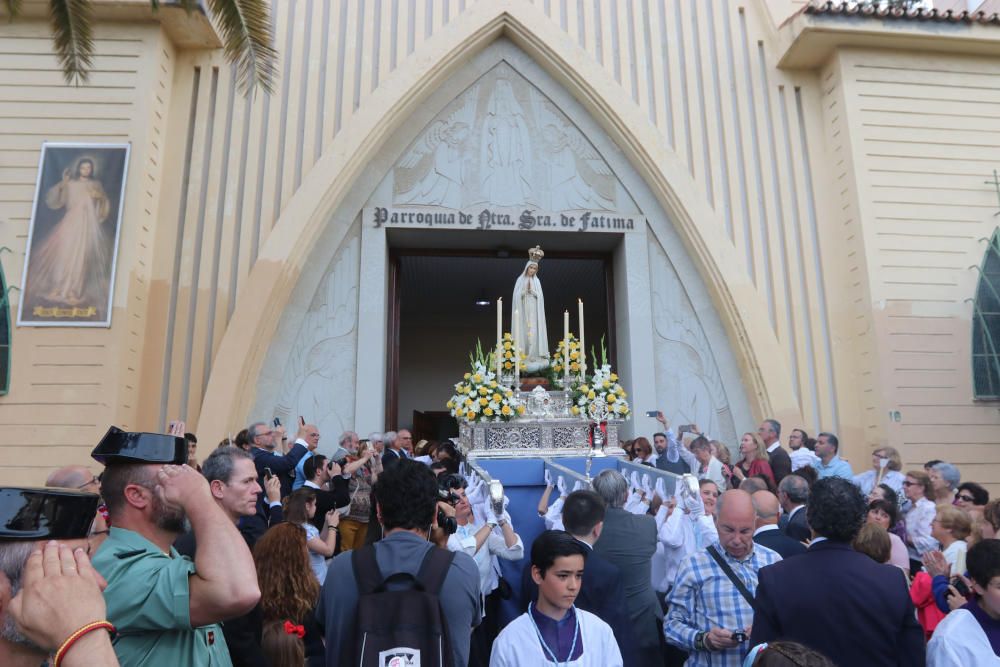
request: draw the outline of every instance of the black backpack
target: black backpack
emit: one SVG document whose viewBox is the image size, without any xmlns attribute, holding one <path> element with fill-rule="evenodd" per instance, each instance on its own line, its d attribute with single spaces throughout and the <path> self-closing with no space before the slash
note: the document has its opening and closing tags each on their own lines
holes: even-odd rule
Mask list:
<svg viewBox="0 0 1000 667">
<path fill-rule="evenodd" d="M 416 576 L 403 572 L 383 577 L 376 560 L 374 545 L 352 551 L 352 562 L 358 589 L 358 599 L 353 647 L 346 641 L 344 649 L 353 650 L 353 655 L 342 657 L 342 665 L 365 667 L 453 667 L 453 658 L 448 628 L 438 596 L 454 557 L 455 553 L 433 546 L 427 553 Z M 410 582 L 407 588 L 389 588 L 389 583 Z"/>
</svg>

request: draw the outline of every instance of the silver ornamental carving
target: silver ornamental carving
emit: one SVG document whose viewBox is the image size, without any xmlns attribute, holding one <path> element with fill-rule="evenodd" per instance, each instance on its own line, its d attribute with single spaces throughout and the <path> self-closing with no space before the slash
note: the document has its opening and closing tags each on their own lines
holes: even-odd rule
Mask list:
<svg viewBox="0 0 1000 667">
<path fill-rule="evenodd" d="M 532 390 L 529 397 L 527 410 L 530 415 L 537 419 L 551 419 L 553 416 L 553 404 L 552 399 L 548 391 L 543 387 L 539 385 Z"/>
</svg>

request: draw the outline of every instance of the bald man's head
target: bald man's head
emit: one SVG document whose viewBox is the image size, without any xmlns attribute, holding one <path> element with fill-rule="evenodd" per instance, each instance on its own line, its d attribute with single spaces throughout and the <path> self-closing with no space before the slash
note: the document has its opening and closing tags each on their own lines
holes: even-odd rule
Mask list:
<svg viewBox="0 0 1000 667">
<path fill-rule="evenodd" d="M 756 528 L 767 525 L 775 525 L 778 523 L 779 507 L 779 502 L 776 496 L 768 491 L 756 491 L 751 497 L 753 506 L 756 514 Z"/>
<path fill-rule="evenodd" d="M 720 543 L 731 557 L 741 560 L 751 553 L 753 545 L 752 539 L 755 526 L 755 510 L 750 494 L 740 489 L 726 491 L 720 496 L 716 506 L 717 516 L 717 526 Z"/>
<path fill-rule="evenodd" d="M 95 477 L 87 467 L 78 465 L 61 467 L 50 474 L 45 483 L 45 487 L 58 487 L 84 490 L 86 491 L 97 492 L 89 488 L 83 489 L 84 486 L 100 486 Z"/>
</svg>

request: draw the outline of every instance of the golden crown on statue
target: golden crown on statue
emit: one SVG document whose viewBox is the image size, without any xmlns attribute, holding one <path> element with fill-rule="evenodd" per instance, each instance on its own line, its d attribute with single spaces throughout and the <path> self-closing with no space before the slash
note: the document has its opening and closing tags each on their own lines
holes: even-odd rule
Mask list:
<svg viewBox="0 0 1000 667">
<path fill-rule="evenodd" d="M 531 248 L 528 252 L 530 260 L 537 262 L 541 260 L 544 256 L 544 252 L 537 244 L 535 247 Z"/>
</svg>

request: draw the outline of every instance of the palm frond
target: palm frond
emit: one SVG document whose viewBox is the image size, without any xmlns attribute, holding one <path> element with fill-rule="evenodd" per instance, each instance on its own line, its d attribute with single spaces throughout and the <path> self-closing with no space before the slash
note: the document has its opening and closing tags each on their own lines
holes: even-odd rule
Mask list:
<svg viewBox="0 0 1000 667">
<path fill-rule="evenodd" d="M 238 85 L 244 93 L 251 93 L 258 85 L 268 93 L 273 92 L 277 53 L 272 44 L 271 23 L 268 0 L 209 0 L 209 7 L 222 32 L 226 59 L 235 65 Z"/>
<path fill-rule="evenodd" d="M 7 10 L 9 20 L 13 20 L 20 12 L 24 0 L 4 0 L 4 5 Z"/>
<path fill-rule="evenodd" d="M 92 8 L 90 0 L 50 0 L 50 19 L 53 31 L 54 46 L 66 79 L 68 83 L 86 82 L 92 63 L 93 50 L 92 29 Z"/>
</svg>

